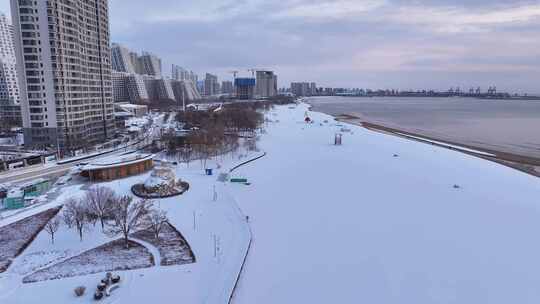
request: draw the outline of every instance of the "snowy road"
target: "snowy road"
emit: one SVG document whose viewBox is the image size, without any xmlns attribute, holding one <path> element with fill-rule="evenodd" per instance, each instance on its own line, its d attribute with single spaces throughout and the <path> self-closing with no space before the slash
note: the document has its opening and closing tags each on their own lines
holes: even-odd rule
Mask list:
<svg viewBox="0 0 540 304">
<path fill-rule="evenodd" d="M 342 147 L 330 145 L 340 127 L 332 126 L 333 118 L 317 113 L 310 113 L 316 124 L 308 125 L 302 124 L 306 107 L 302 106 L 295 110 L 279 109 L 271 119 L 281 121 L 271 125 L 261 141 L 261 148 L 269 153 L 266 157 L 239 170 L 238 174 L 250 178 L 251 186 L 229 186 L 245 214 L 249 215 L 253 236 L 253 242 L 233 304 L 269 303 L 461 303 L 538 303 L 540 299 L 540 244 L 537 240 L 537 233 L 540 229 L 540 181 L 536 178 L 497 164 L 447 149 L 369 131 L 352 125 L 352 134 L 344 134 Z M 331 123 L 320 125 L 326 119 Z M 453 189 L 457 183 L 462 189 Z"/>
</svg>

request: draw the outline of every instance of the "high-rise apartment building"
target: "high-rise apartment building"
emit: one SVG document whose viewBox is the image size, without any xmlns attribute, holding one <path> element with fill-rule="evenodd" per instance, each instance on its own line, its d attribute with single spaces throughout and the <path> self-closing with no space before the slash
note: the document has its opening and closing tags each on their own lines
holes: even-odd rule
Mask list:
<svg viewBox="0 0 540 304">
<path fill-rule="evenodd" d="M 234 92 L 234 87 L 233 82 L 229 81 L 223 81 L 221 87 L 221 93 L 224 94 L 233 94 Z"/>
<path fill-rule="evenodd" d="M 293 82 L 295 83 L 291 83 L 291 93 L 297 96 L 309 96 L 310 86 L 310 84 L 306 82 Z"/>
<path fill-rule="evenodd" d="M 14 37 L 13 26 L 9 23 L 7 18 L 4 14 L 0 13 L 0 117 L 3 126 L 22 126 L 22 120 L 20 106 L 20 95 L 16 67 L 16 58 L 14 44 Z"/>
<path fill-rule="evenodd" d="M 256 71 L 256 96 L 264 98 L 272 97 L 277 95 L 277 77 L 273 71 Z"/>
<path fill-rule="evenodd" d="M 133 74 L 148 75 L 158 77 L 162 77 L 162 62 L 160 58 L 148 52 L 143 52 L 141 56 L 127 48 L 117 43 L 113 43 L 111 48 L 112 58 L 112 67 L 114 71 Z"/>
<path fill-rule="evenodd" d="M 142 74 L 160 77 L 162 76 L 162 63 L 160 58 L 153 54 L 147 52 L 143 52 L 141 57 L 139 57 L 140 63 L 142 67 Z"/>
<path fill-rule="evenodd" d="M 5 103 L 12 104 L 19 104 L 20 100 L 19 88 L 18 83 L 16 67 L 16 58 L 14 44 L 14 37 L 13 26 L 8 22 L 7 18 L 4 14 L 0 13 L 0 103 L 5 104 Z"/>
<path fill-rule="evenodd" d="M 136 53 L 131 52 L 129 49 L 121 45 L 113 43 L 111 48 L 112 62 L 112 69 L 118 72 L 136 74 L 140 68 L 140 64 L 138 61 L 139 59 Z"/>
<path fill-rule="evenodd" d="M 317 90 L 316 83 L 300 82 L 294 82 L 292 83 L 291 84 L 291 93 L 297 96 L 312 96 L 317 95 Z"/>
<path fill-rule="evenodd" d="M 175 65 L 172 66 L 172 75 L 173 79 L 164 78 L 161 74 L 161 59 L 156 56 L 149 53 L 145 52 L 140 56 L 136 53 L 118 44 L 114 43 L 112 47 L 113 87 L 114 97 L 114 101 L 120 103 L 157 102 L 171 100 L 182 101 L 184 102 L 202 98 L 196 88 L 195 84 L 197 80 L 197 76 L 192 72 Z"/>
<path fill-rule="evenodd" d="M 108 0 L 51 0 L 45 1 L 11 0 L 12 15 L 14 23 L 16 53 L 19 64 L 18 70 L 26 147 L 38 148 L 57 147 L 62 151 L 81 149 L 104 141 L 115 136 L 114 108 L 112 94 L 111 67 L 111 56 L 108 11 Z"/>
<path fill-rule="evenodd" d="M 204 95 L 206 96 L 210 96 L 214 95 L 219 94 L 219 88 L 218 77 L 214 75 L 207 73 L 205 78 L 204 85 Z"/>
<path fill-rule="evenodd" d="M 309 93 L 312 97 L 313 96 L 317 95 L 317 87 L 316 83 L 312 82 L 311 84 L 310 82 L 310 88 Z"/>
<path fill-rule="evenodd" d="M 132 63 L 134 67 L 134 73 L 136 74 L 140 74 L 140 75 L 144 74 L 144 70 L 139 55 L 135 52 L 131 52 L 131 50 L 129 55 Z"/>
<path fill-rule="evenodd" d="M 173 64 L 172 67 L 171 75 L 173 80 L 188 81 L 190 81 L 194 83 L 197 83 L 198 79 L 197 75 L 192 71 L 189 71 L 186 69 L 177 65 Z"/>
</svg>

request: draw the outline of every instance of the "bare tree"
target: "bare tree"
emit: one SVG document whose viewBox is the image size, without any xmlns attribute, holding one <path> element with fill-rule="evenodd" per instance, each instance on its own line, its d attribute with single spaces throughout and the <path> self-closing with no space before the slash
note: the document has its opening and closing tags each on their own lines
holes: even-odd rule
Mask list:
<svg viewBox="0 0 540 304">
<path fill-rule="evenodd" d="M 114 191 L 107 187 L 97 186 L 90 189 L 86 194 L 84 199 L 86 204 L 87 209 L 89 218 L 93 218 L 100 221 L 102 229 L 103 231 L 105 224 L 105 220 L 110 217 L 113 207 L 112 200 L 114 199 L 115 195 Z"/>
<path fill-rule="evenodd" d="M 107 228 L 104 232 L 110 236 L 122 235 L 125 242 L 126 249 L 129 249 L 129 235 L 136 230 L 144 229 L 144 218 L 147 216 L 151 209 L 152 203 L 148 200 L 142 199 L 135 202 L 131 196 L 123 196 L 121 197 L 117 197 L 114 201 L 114 208 L 111 214 L 112 216 L 112 222 L 107 222 Z"/>
<path fill-rule="evenodd" d="M 83 239 L 83 232 L 87 227 L 88 223 L 87 210 L 84 201 L 71 198 L 65 204 L 64 208 L 63 217 L 65 224 L 70 228 L 75 227 L 80 237 L 81 242 Z"/>
<path fill-rule="evenodd" d="M 51 240 L 52 244 L 54 244 L 55 238 L 55 233 L 59 230 L 60 226 L 61 223 L 59 218 L 57 217 L 55 217 L 49 221 L 44 228 L 45 231 L 51 235 Z"/>
<path fill-rule="evenodd" d="M 168 224 L 168 220 L 166 211 L 154 209 L 152 209 L 147 215 L 144 219 L 143 225 L 154 234 L 154 238 L 159 241 L 159 236 L 164 227 Z"/>
</svg>

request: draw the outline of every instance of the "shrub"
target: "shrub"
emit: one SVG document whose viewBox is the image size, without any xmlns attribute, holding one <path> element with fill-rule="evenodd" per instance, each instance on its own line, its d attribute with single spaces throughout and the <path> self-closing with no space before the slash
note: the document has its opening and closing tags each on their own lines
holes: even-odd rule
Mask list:
<svg viewBox="0 0 540 304">
<path fill-rule="evenodd" d="M 78 286 L 80 287 L 76 287 L 74 291 L 76 296 L 78 297 L 82 297 L 84 295 L 86 288 L 83 286 Z"/>
</svg>

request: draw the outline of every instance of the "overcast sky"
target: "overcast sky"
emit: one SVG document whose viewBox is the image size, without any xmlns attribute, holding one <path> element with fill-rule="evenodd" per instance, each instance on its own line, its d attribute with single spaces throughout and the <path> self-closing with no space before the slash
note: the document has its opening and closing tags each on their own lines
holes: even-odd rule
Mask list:
<svg viewBox="0 0 540 304">
<path fill-rule="evenodd" d="M 165 71 L 170 74 L 170 64 L 174 63 L 193 69 L 196 73 L 213 72 L 224 78 L 233 78 L 226 73 L 232 69 L 247 74 L 247 68 L 260 68 L 273 69 L 278 73 L 280 86 L 286 86 L 291 81 L 314 81 L 323 86 L 363 87 L 408 89 L 427 88 L 444 89 L 458 85 L 462 87 L 496 85 L 502 89 L 540 93 L 540 1 L 458 0 L 409 1 L 405 0 L 203 0 L 110 0 L 111 30 L 113 40 L 135 50 L 147 50 L 163 57 Z M 8 10 L 8 0 L 0 0 L 0 10 Z"/>
</svg>

